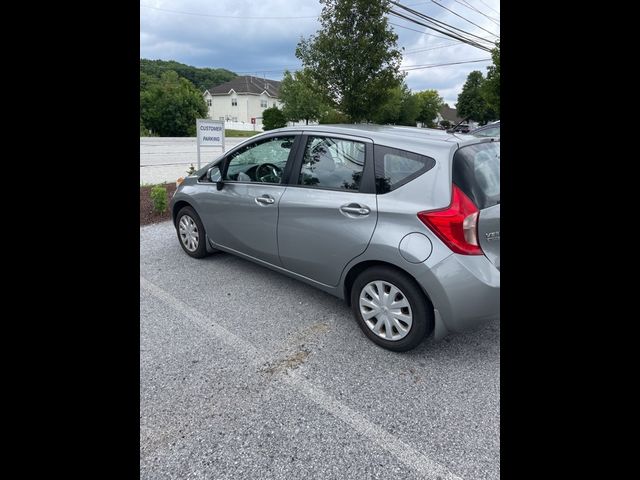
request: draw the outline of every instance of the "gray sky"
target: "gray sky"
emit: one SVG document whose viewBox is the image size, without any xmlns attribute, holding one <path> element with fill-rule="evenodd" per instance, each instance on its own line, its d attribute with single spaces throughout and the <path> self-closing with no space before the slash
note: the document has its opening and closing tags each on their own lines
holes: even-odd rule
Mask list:
<svg viewBox="0 0 640 480">
<path fill-rule="evenodd" d="M 295 56 L 296 45 L 302 36 L 307 37 L 319 29 L 318 15 L 323 7 L 317 0 L 151 0 L 140 0 L 140 49 L 142 58 L 172 60 L 199 67 L 226 68 L 240 74 L 250 74 L 280 80 L 285 69 L 294 70 L 300 67 L 300 62 Z M 443 35 L 390 15 L 390 22 L 431 34 L 424 34 L 396 26 L 391 26 L 399 36 L 398 47 L 405 47 L 402 68 L 491 58 L 489 53 L 449 38 L 436 38 Z M 499 35 L 499 0 L 435 0 L 479 26 L 474 25 L 460 18 L 431 1 L 401 0 L 403 4 L 448 24 L 487 39 L 496 40 L 489 32 Z M 405 80 L 413 92 L 435 88 L 448 104 L 453 107 L 469 72 L 479 70 L 486 74 L 486 68 L 490 61 L 410 70 Z"/>
</svg>

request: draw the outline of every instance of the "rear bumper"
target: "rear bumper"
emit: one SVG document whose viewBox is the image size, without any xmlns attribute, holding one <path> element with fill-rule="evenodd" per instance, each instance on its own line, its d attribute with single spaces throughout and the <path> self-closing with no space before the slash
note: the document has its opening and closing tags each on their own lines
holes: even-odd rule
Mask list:
<svg viewBox="0 0 640 480">
<path fill-rule="evenodd" d="M 484 256 L 469 256 L 452 254 L 437 264 L 422 272 L 416 278 L 431 300 L 434 306 L 436 319 L 435 338 L 441 338 L 449 332 L 460 332 L 471 329 L 484 322 L 500 317 L 500 271 Z"/>
</svg>

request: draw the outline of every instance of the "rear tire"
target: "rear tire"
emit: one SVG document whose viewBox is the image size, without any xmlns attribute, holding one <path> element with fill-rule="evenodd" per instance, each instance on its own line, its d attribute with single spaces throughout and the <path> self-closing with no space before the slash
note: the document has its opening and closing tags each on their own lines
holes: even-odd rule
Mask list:
<svg viewBox="0 0 640 480">
<path fill-rule="evenodd" d="M 208 255 L 206 247 L 206 233 L 204 227 L 200 218 L 193 208 L 189 206 L 184 206 L 178 213 L 176 217 L 175 225 L 179 242 L 185 253 L 194 258 L 202 258 Z"/>
<path fill-rule="evenodd" d="M 433 331 L 434 325 L 433 311 L 426 297 L 414 280 L 404 273 L 389 267 L 375 266 L 363 271 L 353 283 L 351 291 L 351 305 L 355 318 L 365 335 L 376 344 L 386 349 L 399 352 L 411 350 L 419 344 Z"/>
</svg>

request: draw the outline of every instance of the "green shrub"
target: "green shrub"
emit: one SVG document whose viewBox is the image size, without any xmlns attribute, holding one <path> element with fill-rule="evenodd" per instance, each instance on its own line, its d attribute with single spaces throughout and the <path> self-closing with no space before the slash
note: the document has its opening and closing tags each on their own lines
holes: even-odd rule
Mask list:
<svg viewBox="0 0 640 480">
<path fill-rule="evenodd" d="M 159 213 L 164 213 L 167 209 L 167 192 L 166 188 L 162 185 L 155 185 L 151 190 L 150 196 L 151 196 L 153 202 L 154 210 Z"/>
<path fill-rule="evenodd" d="M 272 107 L 264 110 L 263 113 L 263 130 L 266 131 L 284 127 L 287 125 L 287 122 L 283 112 L 276 107 Z"/>
</svg>

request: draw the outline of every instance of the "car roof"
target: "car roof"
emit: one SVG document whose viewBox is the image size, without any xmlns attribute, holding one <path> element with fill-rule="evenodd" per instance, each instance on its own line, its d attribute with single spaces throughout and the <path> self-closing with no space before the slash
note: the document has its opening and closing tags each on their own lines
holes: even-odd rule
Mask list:
<svg viewBox="0 0 640 480">
<path fill-rule="evenodd" d="M 448 133 L 443 130 L 404 126 L 365 124 L 331 124 L 329 125 L 317 125 L 289 127 L 268 131 L 264 133 L 287 132 L 295 132 L 335 134 L 358 136 L 374 141 L 374 143 L 404 150 L 411 150 L 428 155 L 435 154 L 434 150 L 449 150 L 456 149 L 463 144 L 478 142 L 479 138 L 470 135 L 457 133 Z"/>
</svg>

